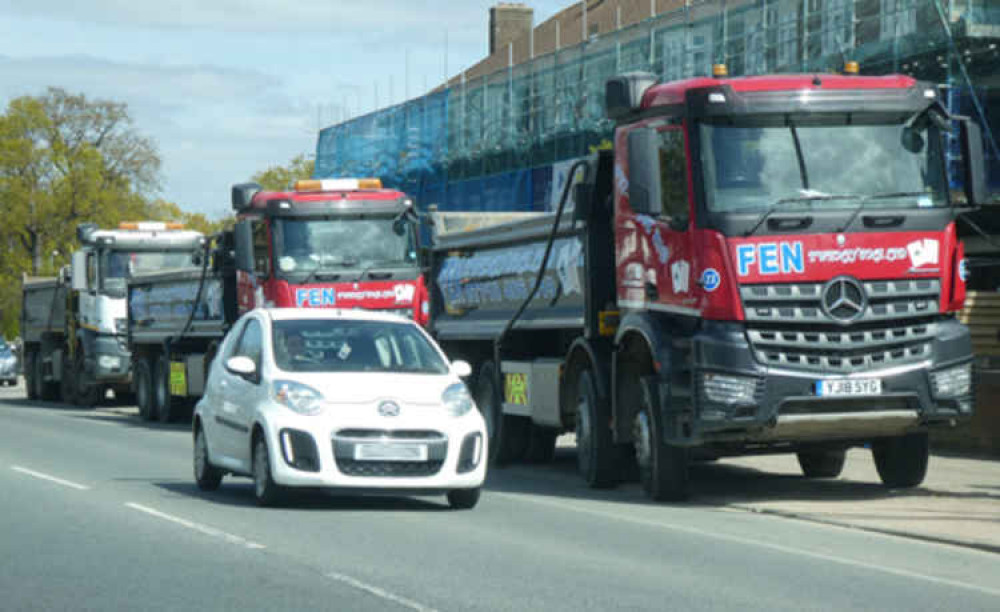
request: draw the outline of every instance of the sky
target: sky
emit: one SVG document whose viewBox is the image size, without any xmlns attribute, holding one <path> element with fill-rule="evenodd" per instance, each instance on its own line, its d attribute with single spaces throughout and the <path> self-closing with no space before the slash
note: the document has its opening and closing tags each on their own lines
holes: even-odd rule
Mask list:
<svg viewBox="0 0 1000 612">
<path fill-rule="evenodd" d="M 496 0 L 172 0 L 0 0 L 0 108 L 17 96 L 42 94 L 49 85 L 92 98 L 126 103 L 137 131 L 155 141 L 162 160 L 161 191 L 154 195 L 176 203 L 187 212 L 203 212 L 216 219 L 230 211 L 230 185 L 248 180 L 255 172 L 287 162 L 298 154 L 314 155 L 319 128 L 390 105 L 421 94 L 455 74 L 487 56 L 489 8 Z M 573 2 L 566 0 L 536 0 L 524 2 L 534 8 L 536 26 Z"/>
</svg>

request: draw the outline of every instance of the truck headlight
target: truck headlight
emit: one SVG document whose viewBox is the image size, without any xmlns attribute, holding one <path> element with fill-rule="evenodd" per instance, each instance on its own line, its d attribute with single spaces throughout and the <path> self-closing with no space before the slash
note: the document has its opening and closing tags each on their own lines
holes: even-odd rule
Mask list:
<svg viewBox="0 0 1000 612">
<path fill-rule="evenodd" d="M 117 356 L 102 355 L 98 357 L 98 364 L 100 368 L 108 370 L 113 369 L 119 369 L 121 366 L 121 358 Z"/>
<path fill-rule="evenodd" d="M 971 390 L 971 374 L 972 364 L 968 363 L 963 365 L 940 370 L 932 373 L 932 380 L 935 396 L 952 398 L 970 394 Z"/>
<path fill-rule="evenodd" d="M 303 384 L 292 381 L 277 380 L 272 383 L 272 398 L 278 403 L 301 415 L 311 416 L 320 414 L 323 410 L 323 396 L 318 390 Z"/>
<path fill-rule="evenodd" d="M 710 373 L 703 373 L 702 378 L 702 390 L 705 398 L 710 402 L 728 405 L 745 405 L 754 403 L 757 382 L 756 378 Z"/>
<path fill-rule="evenodd" d="M 442 400 L 447 412 L 450 416 L 457 417 L 463 416 L 473 408 L 474 404 L 472 399 L 466 387 L 463 383 L 455 383 L 446 388 L 442 395 Z"/>
</svg>

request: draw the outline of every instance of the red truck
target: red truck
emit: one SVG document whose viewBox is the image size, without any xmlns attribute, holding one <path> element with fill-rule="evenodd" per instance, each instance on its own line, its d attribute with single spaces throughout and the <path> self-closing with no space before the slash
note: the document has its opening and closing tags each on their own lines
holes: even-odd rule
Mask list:
<svg viewBox="0 0 1000 612">
<path fill-rule="evenodd" d="M 199 269 L 145 274 L 131 278 L 128 287 L 128 326 L 137 401 L 142 418 L 172 421 L 188 410 L 191 399 L 201 397 L 210 362 L 221 339 L 240 315 L 258 306 L 389 310 L 425 322 L 427 309 L 426 293 L 417 261 L 417 217 L 411 200 L 399 190 L 383 189 L 379 179 L 328 179 L 297 181 L 289 191 L 269 192 L 252 183 L 235 185 L 232 190 L 232 205 L 238 216 L 234 228 L 216 236 L 207 246 Z"/>
<path fill-rule="evenodd" d="M 875 77 L 831 74 L 698 78 L 658 85 L 652 75 L 636 73 L 613 78 L 606 85 L 606 113 L 616 123 L 613 148 L 587 164 L 585 181 L 574 187 L 575 207 L 562 215 L 568 189 L 556 214 L 436 236 L 430 266 L 431 329 L 451 356 L 477 364 L 476 399 L 489 424 L 491 451 L 497 461 L 550 459 L 557 434 L 576 432 L 578 470 L 592 487 L 610 486 L 636 471 L 646 493 L 655 500 L 686 497 L 690 461 L 754 453 L 796 453 L 806 477 L 837 477 L 850 446 L 870 445 L 881 480 L 889 487 L 913 487 L 924 479 L 928 458 L 928 427 L 950 425 L 973 414 L 972 353 L 969 331 L 954 318 L 964 301 L 967 270 L 954 226 L 957 214 L 986 200 L 979 126 L 946 113 L 935 86 L 904 76 Z M 946 177 L 946 141 L 954 120 L 959 124 L 966 198 L 958 203 Z"/>
</svg>

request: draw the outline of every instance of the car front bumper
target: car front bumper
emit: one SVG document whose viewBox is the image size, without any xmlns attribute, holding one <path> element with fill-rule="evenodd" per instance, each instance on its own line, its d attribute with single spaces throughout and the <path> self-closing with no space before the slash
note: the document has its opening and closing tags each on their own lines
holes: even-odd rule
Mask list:
<svg viewBox="0 0 1000 612">
<path fill-rule="evenodd" d="M 281 486 L 380 491 L 436 492 L 482 486 L 486 473 L 487 437 L 483 418 L 474 410 L 461 417 L 436 416 L 428 418 L 417 415 L 410 417 L 339 416 L 335 418 L 297 415 L 284 407 L 272 411 L 261 420 L 271 452 L 273 479 Z M 414 449 L 424 460 L 373 460 L 360 455 L 362 446 L 375 445 L 376 450 L 386 444 Z M 470 455 L 474 455 L 475 462 L 470 464 Z M 475 449 L 475 437 L 480 441 Z"/>
</svg>

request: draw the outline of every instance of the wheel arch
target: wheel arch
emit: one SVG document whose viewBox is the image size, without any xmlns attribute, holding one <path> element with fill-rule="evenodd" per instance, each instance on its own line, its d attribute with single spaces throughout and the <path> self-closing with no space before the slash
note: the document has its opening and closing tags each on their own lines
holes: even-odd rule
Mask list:
<svg viewBox="0 0 1000 612">
<path fill-rule="evenodd" d="M 598 396 L 602 399 L 609 400 L 612 388 L 610 383 L 611 367 L 611 344 L 604 340 L 592 341 L 580 336 L 573 341 L 566 353 L 564 373 L 560 382 L 560 414 L 564 423 L 570 424 L 576 409 L 574 402 L 574 390 L 576 386 L 580 373 L 589 368 L 594 374 L 594 382 Z"/>
<path fill-rule="evenodd" d="M 632 441 L 632 423 L 635 407 L 622 405 L 619 400 L 620 372 L 620 363 L 624 355 L 640 362 L 644 373 L 660 375 L 672 371 L 672 358 L 671 335 L 666 324 L 659 317 L 647 312 L 631 312 L 623 318 L 615 336 L 611 364 L 612 412 L 615 425 L 614 432 L 617 441 Z"/>
</svg>

